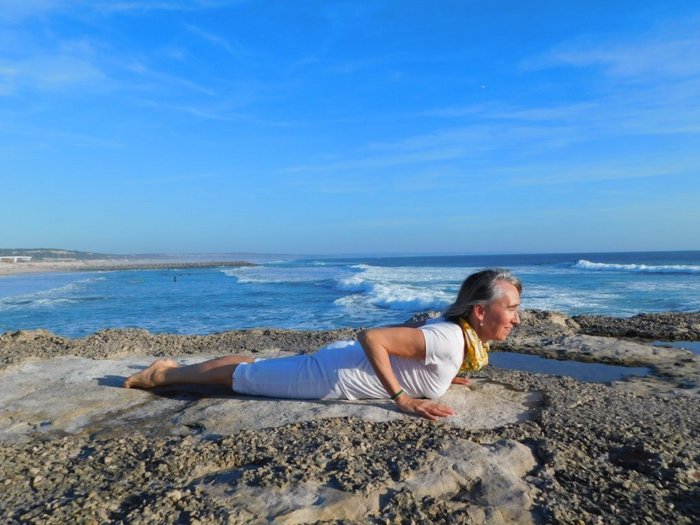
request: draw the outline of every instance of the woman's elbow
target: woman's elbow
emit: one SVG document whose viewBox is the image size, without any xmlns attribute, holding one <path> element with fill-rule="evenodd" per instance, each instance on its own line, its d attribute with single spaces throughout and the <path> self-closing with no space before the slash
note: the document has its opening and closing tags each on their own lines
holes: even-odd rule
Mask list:
<svg viewBox="0 0 700 525">
<path fill-rule="evenodd" d="M 371 344 L 376 334 L 376 329 L 369 328 L 371 329 L 365 329 L 359 332 L 357 336 L 357 339 L 364 348 Z"/>
<path fill-rule="evenodd" d="M 367 335 L 370 330 L 369 329 L 365 329 L 360 331 L 357 335 L 357 339 L 363 347 L 366 343 L 367 337 Z"/>
</svg>

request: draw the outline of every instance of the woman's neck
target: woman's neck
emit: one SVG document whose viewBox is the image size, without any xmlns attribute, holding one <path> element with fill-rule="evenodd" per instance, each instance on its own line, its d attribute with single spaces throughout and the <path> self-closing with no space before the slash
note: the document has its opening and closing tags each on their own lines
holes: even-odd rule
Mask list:
<svg viewBox="0 0 700 525">
<path fill-rule="evenodd" d="M 482 336 L 481 330 L 480 329 L 479 322 L 474 316 L 472 312 L 467 318 L 467 320 L 469 324 L 475 332 L 482 343 L 488 343 L 488 340 L 484 339 Z"/>
</svg>

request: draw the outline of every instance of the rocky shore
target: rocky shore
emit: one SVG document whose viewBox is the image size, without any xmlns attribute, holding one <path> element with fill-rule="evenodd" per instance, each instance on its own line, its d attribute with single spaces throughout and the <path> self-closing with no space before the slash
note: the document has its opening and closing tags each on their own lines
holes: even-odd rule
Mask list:
<svg viewBox="0 0 700 525">
<path fill-rule="evenodd" d="M 470 389 L 454 385 L 444 400 L 458 410 L 454 420 L 434 423 L 402 415 L 385 402 L 300 402 L 245 398 L 217 390 L 167 389 L 156 393 L 119 389 L 124 377 L 156 356 L 176 356 L 185 363 L 218 354 L 275 355 L 284 352 L 307 352 L 333 340 L 354 337 L 355 330 L 313 332 L 261 329 L 197 336 L 154 334 L 138 330 L 105 330 L 83 339 L 68 339 L 40 330 L 0 334 L 0 516 L 4 523 L 491 523 L 693 524 L 700 521 L 700 356 L 691 351 L 650 345 L 650 341 L 700 341 L 700 313 L 649 314 L 625 319 L 585 316 L 572 318 L 553 312 L 525 311 L 522 325 L 498 349 L 559 359 L 648 367 L 652 374 L 609 384 L 583 383 L 570 378 L 498 369 L 491 366 L 472 376 Z"/>
</svg>

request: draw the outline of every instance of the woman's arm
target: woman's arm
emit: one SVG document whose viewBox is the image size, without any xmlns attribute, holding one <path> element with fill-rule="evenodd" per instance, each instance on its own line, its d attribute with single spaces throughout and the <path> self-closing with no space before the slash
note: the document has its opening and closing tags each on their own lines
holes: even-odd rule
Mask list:
<svg viewBox="0 0 700 525">
<path fill-rule="evenodd" d="M 402 389 L 391 367 L 390 355 L 420 360 L 424 362 L 426 355 L 425 339 L 421 330 L 414 328 L 398 327 L 396 328 L 380 328 L 363 331 L 358 336 L 358 340 L 362 346 L 379 379 L 391 397 Z M 425 399 L 415 399 L 404 393 L 399 396 L 394 400 L 403 412 L 418 414 L 432 420 L 442 417 L 446 417 L 455 413 L 451 408 Z"/>
</svg>

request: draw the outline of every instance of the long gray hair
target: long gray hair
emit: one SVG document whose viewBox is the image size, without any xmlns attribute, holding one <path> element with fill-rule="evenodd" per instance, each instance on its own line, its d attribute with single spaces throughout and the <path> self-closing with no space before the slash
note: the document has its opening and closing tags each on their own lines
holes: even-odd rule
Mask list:
<svg viewBox="0 0 700 525">
<path fill-rule="evenodd" d="M 447 308 L 443 315 L 449 321 L 456 322 L 461 318 L 467 320 L 474 306 L 478 304 L 485 305 L 499 298 L 503 293 L 501 288 L 497 286 L 498 282 L 505 281 L 515 286 L 519 293 L 522 293 L 522 285 L 520 280 L 512 274 L 509 270 L 500 268 L 490 268 L 472 274 L 466 278 L 461 287 L 455 302 Z"/>
</svg>

